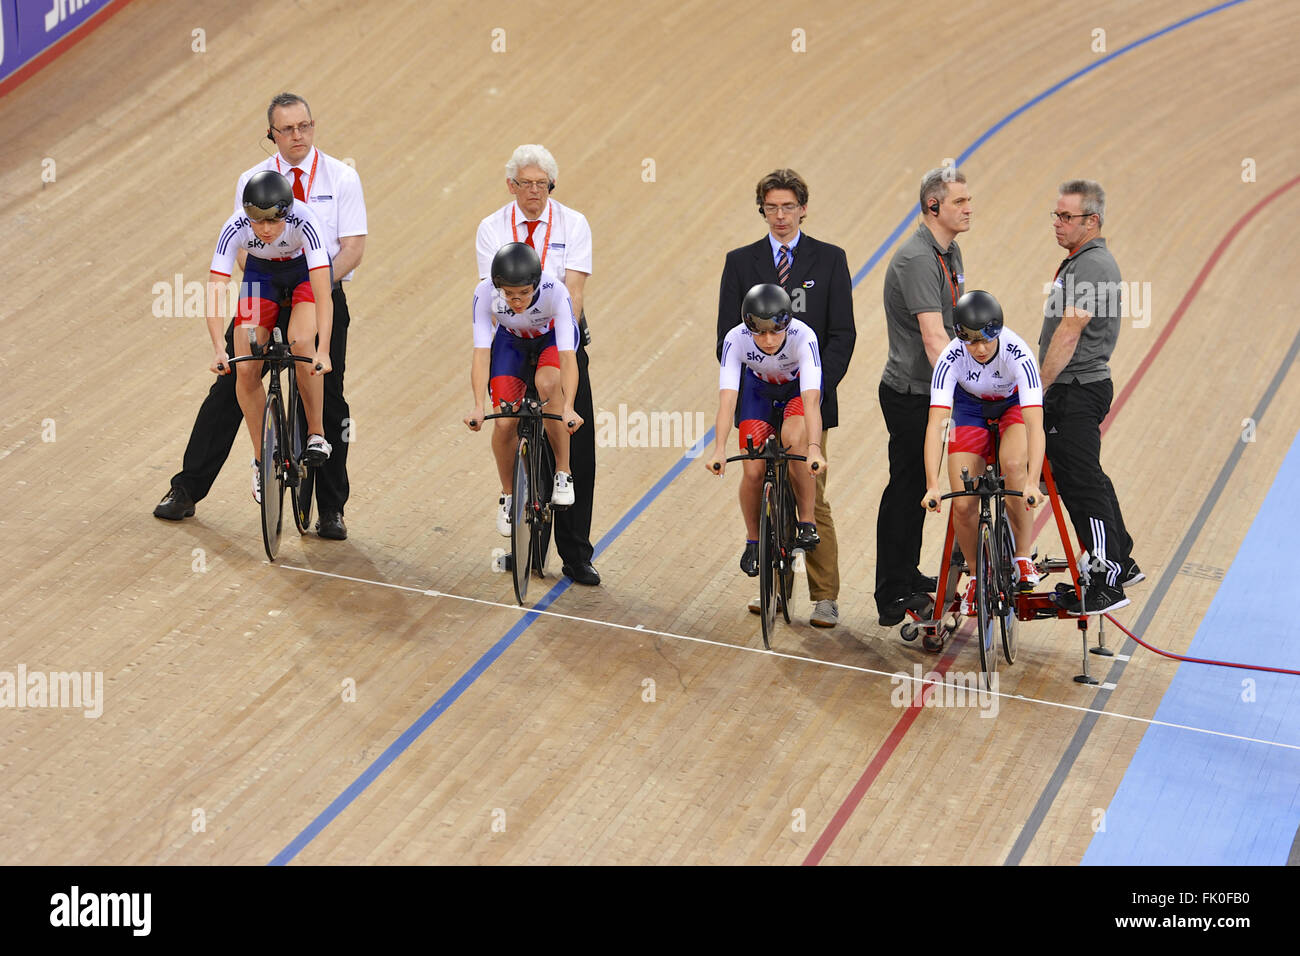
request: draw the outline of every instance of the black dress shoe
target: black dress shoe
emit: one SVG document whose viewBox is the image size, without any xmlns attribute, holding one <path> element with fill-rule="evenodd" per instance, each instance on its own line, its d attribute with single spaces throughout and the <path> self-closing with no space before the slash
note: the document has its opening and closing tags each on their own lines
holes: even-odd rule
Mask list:
<svg viewBox="0 0 1300 956">
<path fill-rule="evenodd" d="M 933 594 L 937 590 L 938 581 L 937 577 L 931 576 L 918 575 L 913 583 L 915 591 Z"/>
<path fill-rule="evenodd" d="M 589 586 L 598 586 L 601 582 L 599 574 L 591 563 L 587 562 L 575 566 L 563 565 L 562 573 L 579 584 Z"/>
<path fill-rule="evenodd" d="M 323 538 L 335 540 L 346 540 L 347 532 L 342 513 L 321 513 L 317 525 L 318 534 Z"/>
<path fill-rule="evenodd" d="M 154 516 L 163 519 L 177 521 L 195 515 L 195 505 L 187 490 L 178 486 L 173 486 L 156 507 L 153 512 Z"/>
<path fill-rule="evenodd" d="M 901 623 L 906 615 L 908 609 L 926 615 L 932 611 L 933 603 L 930 595 L 922 593 L 915 593 L 892 601 L 882 606 L 878 606 L 879 614 L 878 622 L 880 626 L 891 627 Z"/>
</svg>

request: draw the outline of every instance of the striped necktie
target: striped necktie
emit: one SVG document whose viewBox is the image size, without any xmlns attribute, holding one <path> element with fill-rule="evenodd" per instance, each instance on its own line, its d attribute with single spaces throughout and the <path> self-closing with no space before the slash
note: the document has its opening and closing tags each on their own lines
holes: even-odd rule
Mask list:
<svg viewBox="0 0 1300 956">
<path fill-rule="evenodd" d="M 791 264 L 790 249 L 788 245 L 782 245 L 779 249 L 776 264 L 778 276 L 778 280 L 782 287 L 788 289 L 788 282 Z"/>
</svg>

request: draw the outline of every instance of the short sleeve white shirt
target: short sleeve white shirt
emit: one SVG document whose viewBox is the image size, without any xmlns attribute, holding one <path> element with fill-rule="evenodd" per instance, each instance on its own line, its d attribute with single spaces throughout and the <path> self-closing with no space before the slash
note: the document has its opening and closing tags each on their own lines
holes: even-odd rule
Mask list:
<svg viewBox="0 0 1300 956">
<path fill-rule="evenodd" d="M 355 169 L 313 147 L 297 167 L 302 171 L 301 180 L 308 205 L 320 224 L 330 260 L 337 258 L 341 237 L 367 235 L 367 218 L 360 179 Z M 254 173 L 268 169 L 280 172 L 293 183 L 292 166 L 278 153 L 244 172 L 239 179 L 235 195 L 235 212 L 243 215 L 242 196 L 246 182 Z M 351 280 L 354 273 L 336 279 Z"/>
<path fill-rule="evenodd" d="M 567 270 L 592 274 L 592 241 L 589 223 L 584 215 L 549 198 L 533 233 L 533 245 L 542 260 L 543 269 L 563 282 Z M 523 242 L 528 238 L 527 220 L 516 202 L 512 201 L 480 222 L 476 236 L 476 255 L 481 279 L 488 278 L 493 257 L 502 245 L 512 242 Z"/>
</svg>

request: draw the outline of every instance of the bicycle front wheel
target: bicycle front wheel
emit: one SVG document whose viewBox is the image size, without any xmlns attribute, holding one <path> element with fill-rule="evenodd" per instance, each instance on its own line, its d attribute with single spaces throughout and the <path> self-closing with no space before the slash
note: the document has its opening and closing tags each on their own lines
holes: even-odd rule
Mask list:
<svg viewBox="0 0 1300 956">
<path fill-rule="evenodd" d="M 530 551 L 533 574 L 540 578 L 544 578 L 552 531 L 554 512 L 550 504 L 555 472 L 554 454 L 548 441 L 543 440 L 539 447 L 541 454 L 534 456 L 536 464 L 533 485 L 539 507 L 534 519 L 530 541 Z"/>
<path fill-rule="evenodd" d="M 997 666 L 997 660 L 994 642 L 994 619 L 997 615 L 998 601 L 997 594 L 996 563 L 990 526 L 986 520 L 981 520 L 978 531 L 976 566 L 977 638 L 985 688 L 993 691 L 993 682 Z"/>
<path fill-rule="evenodd" d="M 758 560 L 760 591 L 760 615 L 764 648 L 771 650 L 771 640 L 775 625 L 775 614 L 777 599 L 777 565 L 779 558 L 776 537 L 777 502 L 774 486 L 769 482 L 764 485 L 760 508 Z"/>
<path fill-rule="evenodd" d="M 281 537 L 282 508 L 285 479 L 282 459 L 285 451 L 282 411 L 279 396 L 273 393 L 268 396 L 265 408 L 262 432 L 260 473 L 261 485 L 261 516 L 264 545 L 269 561 L 275 561 Z"/>
<path fill-rule="evenodd" d="M 793 550 L 796 533 L 796 506 L 792 489 L 787 481 L 784 488 L 777 526 L 780 532 L 776 550 L 780 560 L 780 569 L 777 580 L 780 610 L 787 625 L 791 622 L 789 606 L 794 583 Z"/>
<path fill-rule="evenodd" d="M 530 523 L 531 517 L 529 504 L 531 491 L 529 476 L 529 447 L 527 438 L 520 438 L 515 458 L 510 519 L 511 529 L 511 559 L 514 588 L 518 604 L 522 606 L 527 597 L 531 553 L 530 540 Z"/>
<path fill-rule="evenodd" d="M 1018 589 L 1013 581 L 1015 548 L 1013 536 L 1004 511 L 999 515 L 1000 569 L 1000 590 L 1001 599 L 998 620 L 1004 659 L 1009 665 L 1015 662 L 1017 651 L 1017 640 L 1018 620 L 1016 609 L 1018 598 Z"/>
<path fill-rule="evenodd" d="M 290 437 L 288 458 L 290 502 L 296 528 L 300 534 L 306 534 L 310 529 L 312 505 L 313 471 L 302 461 L 308 436 L 305 415 L 296 383 L 297 374 L 293 365 L 288 368 L 287 417 Z"/>
</svg>

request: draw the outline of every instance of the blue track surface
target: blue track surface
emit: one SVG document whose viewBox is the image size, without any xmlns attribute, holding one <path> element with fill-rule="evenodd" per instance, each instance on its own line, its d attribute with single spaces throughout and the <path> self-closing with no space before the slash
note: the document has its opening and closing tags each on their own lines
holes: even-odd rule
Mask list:
<svg viewBox="0 0 1300 956">
<path fill-rule="evenodd" d="M 1105 816 L 1105 830 L 1094 837 L 1084 857 L 1083 864 L 1285 864 L 1300 827 L 1300 751 L 1157 726 L 1146 733 Z M 1297 499 L 1300 495 L 1300 435 L 1294 442 L 1190 646 L 1187 656 L 1300 669 L 1300 642 L 1296 642 L 1295 559 Z M 1159 720 L 1300 746 L 1300 677 L 1181 662 L 1155 716 Z"/>
</svg>

